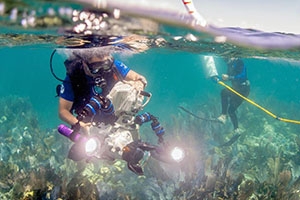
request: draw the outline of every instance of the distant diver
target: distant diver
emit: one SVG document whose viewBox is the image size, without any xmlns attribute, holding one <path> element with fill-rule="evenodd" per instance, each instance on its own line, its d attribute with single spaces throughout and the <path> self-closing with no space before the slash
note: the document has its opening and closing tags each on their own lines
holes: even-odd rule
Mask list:
<svg viewBox="0 0 300 200">
<path fill-rule="evenodd" d="M 231 81 L 232 85 L 232 88 L 239 93 L 246 97 L 249 95 L 250 91 L 250 83 L 247 76 L 247 69 L 243 61 L 239 58 L 233 58 L 228 60 L 227 65 L 228 67 L 227 74 L 222 74 L 221 79 L 224 81 Z M 222 110 L 221 115 L 217 118 L 221 123 L 225 124 L 226 123 L 227 113 L 230 118 L 233 125 L 234 131 L 234 132 L 238 133 L 242 132 L 238 125 L 238 117 L 237 119 L 236 111 L 240 105 L 241 105 L 244 100 L 244 99 L 232 92 L 226 88 L 224 88 L 221 92 L 221 102 Z"/>
</svg>

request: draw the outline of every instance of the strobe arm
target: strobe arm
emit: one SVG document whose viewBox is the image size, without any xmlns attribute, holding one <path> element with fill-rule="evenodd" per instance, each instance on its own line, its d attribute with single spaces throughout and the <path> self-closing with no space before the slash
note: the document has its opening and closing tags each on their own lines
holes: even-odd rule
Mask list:
<svg viewBox="0 0 300 200">
<path fill-rule="evenodd" d="M 159 120 L 158 122 L 158 118 L 151 114 L 147 112 L 144 113 L 136 116 L 136 117 L 134 122 L 139 125 L 141 125 L 147 122 L 152 121 L 151 125 L 152 129 L 155 133 L 159 139 L 158 142 L 160 143 L 164 143 L 163 134 L 164 136 L 165 131 L 163 127 L 161 126 Z"/>
<path fill-rule="evenodd" d="M 80 121 L 91 121 L 95 115 L 99 114 L 100 113 L 104 115 L 105 115 L 105 122 L 110 123 L 114 123 L 116 119 L 116 117 L 114 111 L 114 107 L 110 99 L 107 98 L 101 95 L 96 95 L 92 97 L 91 97 L 90 101 L 86 104 L 80 113 L 78 113 L 77 119 Z"/>
</svg>

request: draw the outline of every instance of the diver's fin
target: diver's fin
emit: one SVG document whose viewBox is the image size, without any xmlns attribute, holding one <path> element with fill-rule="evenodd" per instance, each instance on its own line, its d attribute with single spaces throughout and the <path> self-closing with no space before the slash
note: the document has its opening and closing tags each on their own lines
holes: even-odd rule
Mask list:
<svg viewBox="0 0 300 200">
<path fill-rule="evenodd" d="M 234 136 L 230 138 L 230 140 L 218 146 L 220 147 L 229 146 L 233 144 L 234 142 L 238 140 L 238 138 L 242 135 L 240 134 L 235 134 Z"/>
<path fill-rule="evenodd" d="M 193 116 L 198 119 L 200 119 L 206 121 L 214 122 L 219 123 L 223 123 L 221 122 L 217 119 L 216 118 L 210 119 L 198 116 L 193 113 L 185 108 L 181 106 L 178 107 L 187 113 Z"/>
</svg>

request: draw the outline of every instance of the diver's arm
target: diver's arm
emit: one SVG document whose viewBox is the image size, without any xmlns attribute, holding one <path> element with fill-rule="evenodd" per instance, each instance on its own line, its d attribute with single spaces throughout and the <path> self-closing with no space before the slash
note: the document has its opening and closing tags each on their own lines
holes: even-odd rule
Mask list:
<svg viewBox="0 0 300 200">
<path fill-rule="evenodd" d="M 72 108 L 73 102 L 71 101 L 66 100 L 60 97 L 59 100 L 59 115 L 60 119 L 69 124 L 72 125 L 76 124 L 78 121 L 76 117 L 70 112 L 71 108 Z"/>
<path fill-rule="evenodd" d="M 244 66 L 240 66 L 236 67 L 235 72 L 236 75 L 232 75 L 228 73 L 229 74 L 222 74 L 222 78 L 224 81 L 231 80 L 242 80 L 247 79 L 246 66 L 242 65 Z"/>
<path fill-rule="evenodd" d="M 145 77 L 132 70 L 129 68 L 123 63 L 121 61 L 115 60 L 114 62 L 114 66 L 115 66 L 119 74 L 122 76 L 123 80 L 131 82 L 135 82 L 136 85 L 141 85 L 142 87 L 140 88 L 145 89 L 143 88 L 147 85 L 147 81 Z"/>
<path fill-rule="evenodd" d="M 76 126 L 77 123 L 79 123 L 80 127 L 84 128 L 88 128 L 86 127 L 90 126 L 90 123 L 85 123 L 81 121 L 78 120 L 70 111 L 72 107 L 73 103 L 74 102 L 70 101 L 64 99 L 60 97 L 59 100 L 59 115 L 60 119 L 69 124 L 72 126 Z"/>
<path fill-rule="evenodd" d="M 130 70 L 127 74 L 125 78 L 126 81 L 134 81 L 141 82 L 144 86 L 144 88 L 147 84 L 147 81 L 145 77 L 136 72 L 132 70 Z"/>
<path fill-rule="evenodd" d="M 147 81 L 145 77 L 132 70 L 130 70 L 127 74 L 125 78 L 126 81 L 133 81 L 134 83 L 134 87 L 138 90 L 144 90 L 145 86 L 146 88 L 147 82 Z"/>
</svg>

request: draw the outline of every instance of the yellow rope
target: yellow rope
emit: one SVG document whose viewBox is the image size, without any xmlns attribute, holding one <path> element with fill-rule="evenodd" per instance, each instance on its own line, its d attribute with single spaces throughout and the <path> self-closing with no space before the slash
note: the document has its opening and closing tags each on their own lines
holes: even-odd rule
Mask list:
<svg viewBox="0 0 300 200">
<path fill-rule="evenodd" d="M 224 83 L 225 82 L 219 81 L 218 82 L 219 84 L 225 87 L 229 90 L 245 100 L 246 101 L 257 107 L 274 118 L 280 121 L 291 123 L 300 124 L 300 121 L 287 119 L 283 118 L 281 118 L 277 116 L 271 112 L 259 105 L 253 101 L 247 98 L 239 93 L 229 86 Z"/>
</svg>

